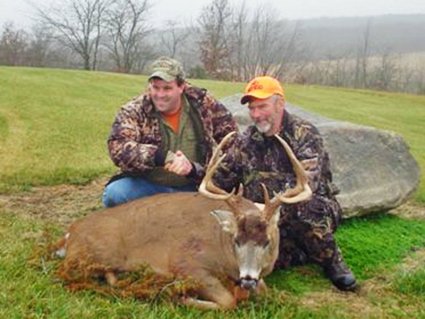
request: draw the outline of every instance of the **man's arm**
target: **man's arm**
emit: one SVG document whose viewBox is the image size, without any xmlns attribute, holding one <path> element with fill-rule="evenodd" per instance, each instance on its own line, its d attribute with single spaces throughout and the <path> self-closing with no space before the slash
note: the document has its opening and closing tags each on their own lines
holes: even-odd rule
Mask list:
<svg viewBox="0 0 425 319">
<path fill-rule="evenodd" d="M 158 145 L 140 143 L 140 135 L 142 130 L 139 127 L 139 116 L 134 106 L 133 101 L 131 103 L 123 107 L 118 113 L 114 121 L 110 135 L 108 139 L 108 148 L 110 157 L 114 163 L 124 171 L 129 172 L 141 172 L 152 169 L 156 165 L 163 165 L 164 161 L 164 156 L 158 149 Z"/>
</svg>

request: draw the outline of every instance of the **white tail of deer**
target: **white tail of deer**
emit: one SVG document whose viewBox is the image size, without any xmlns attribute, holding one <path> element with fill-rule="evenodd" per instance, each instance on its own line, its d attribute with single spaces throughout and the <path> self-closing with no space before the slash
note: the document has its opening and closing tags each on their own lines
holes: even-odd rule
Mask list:
<svg viewBox="0 0 425 319">
<path fill-rule="evenodd" d="M 232 133 L 226 136 L 214 152 L 199 192 L 160 194 L 138 200 L 91 214 L 75 222 L 71 225 L 67 234 L 57 246 L 60 253 L 65 255 L 62 269 L 72 271 L 76 262 L 80 262 L 82 258 L 90 258 L 91 262 L 105 266 L 106 271 L 102 274 L 111 285 L 115 284 L 117 273 L 137 270 L 141 265 L 148 264 L 156 273 L 161 274 L 195 279 L 199 285 L 193 296 L 183 296 L 181 300 L 186 304 L 204 309 L 226 309 L 235 307 L 238 297 L 227 287 L 236 285 L 243 290 L 265 291 L 265 285 L 262 278 L 271 272 L 278 255 L 279 235 L 278 223 L 280 203 L 293 203 L 308 199 L 311 193 L 304 171 L 292 152 L 283 140 L 279 139 L 291 159 L 297 178 L 297 185 L 292 189 L 276 195 L 270 200 L 266 189 L 263 184 L 265 203 L 260 210 L 254 202 L 242 197 L 242 186 L 237 194 L 234 192 L 228 193 L 214 185 L 211 180 L 215 171 L 225 155 L 219 157 L 220 151 L 225 143 L 230 139 Z M 227 285 L 222 279 L 228 280 Z"/>
</svg>

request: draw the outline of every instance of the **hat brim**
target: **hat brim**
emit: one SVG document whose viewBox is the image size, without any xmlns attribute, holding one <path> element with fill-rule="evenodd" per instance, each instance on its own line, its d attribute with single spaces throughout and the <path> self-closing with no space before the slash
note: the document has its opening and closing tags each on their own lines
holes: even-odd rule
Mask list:
<svg viewBox="0 0 425 319">
<path fill-rule="evenodd" d="M 272 96 L 274 94 L 272 93 L 265 92 L 259 91 L 251 91 L 249 94 L 245 94 L 241 99 L 241 104 L 245 104 L 250 101 L 251 98 L 264 99 L 266 99 Z"/>
<path fill-rule="evenodd" d="M 151 80 L 153 78 L 159 78 L 167 82 L 172 82 L 170 81 L 176 80 L 176 77 L 168 74 L 168 73 L 161 71 L 156 71 L 150 75 L 149 80 Z"/>
</svg>

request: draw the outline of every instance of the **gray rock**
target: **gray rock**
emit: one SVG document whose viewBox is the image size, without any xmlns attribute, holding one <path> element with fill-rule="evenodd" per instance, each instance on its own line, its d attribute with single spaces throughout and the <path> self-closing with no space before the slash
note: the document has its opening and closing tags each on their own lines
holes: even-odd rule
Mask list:
<svg viewBox="0 0 425 319">
<path fill-rule="evenodd" d="M 418 164 L 410 153 L 408 146 L 400 135 L 391 132 L 331 119 L 308 112 L 300 108 L 287 103 L 287 110 L 292 113 L 312 122 L 318 129 L 323 137 L 325 146 L 329 153 L 334 182 L 341 192 L 336 196 L 342 207 L 344 218 L 369 214 L 375 212 L 388 210 L 396 207 L 405 202 L 408 198 L 418 187 L 420 176 L 420 170 Z M 242 131 L 251 122 L 247 107 L 240 105 L 240 93 L 226 98 L 221 101 L 233 113 Z"/>
</svg>

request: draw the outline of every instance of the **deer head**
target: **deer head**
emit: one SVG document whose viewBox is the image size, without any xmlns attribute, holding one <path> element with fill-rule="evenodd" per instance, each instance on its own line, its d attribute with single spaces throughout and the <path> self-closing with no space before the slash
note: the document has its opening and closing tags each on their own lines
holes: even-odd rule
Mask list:
<svg viewBox="0 0 425 319">
<path fill-rule="evenodd" d="M 236 194 L 234 189 L 229 193 L 215 185 L 212 181 L 213 174 L 226 155 L 220 155 L 221 150 L 235 132 L 232 132 L 225 137 L 215 150 L 208 165 L 206 174 L 199 188 L 199 192 L 207 197 L 225 201 L 231 210 L 216 210 L 210 213 L 216 217 L 223 230 L 231 235 L 233 247 L 239 267 L 239 281 L 242 288 L 249 289 L 256 287 L 258 280 L 271 271 L 278 255 L 279 235 L 278 223 L 279 219 L 279 208 L 282 203 L 291 204 L 309 199 L 312 193 L 307 181 L 306 173 L 290 148 L 281 137 L 275 135 L 288 155 L 296 176 L 296 184 L 294 188 L 276 194 L 270 199 L 266 187 L 262 184 L 265 200 L 264 204 L 255 203 L 243 198 L 243 188 L 241 184 Z"/>
</svg>

